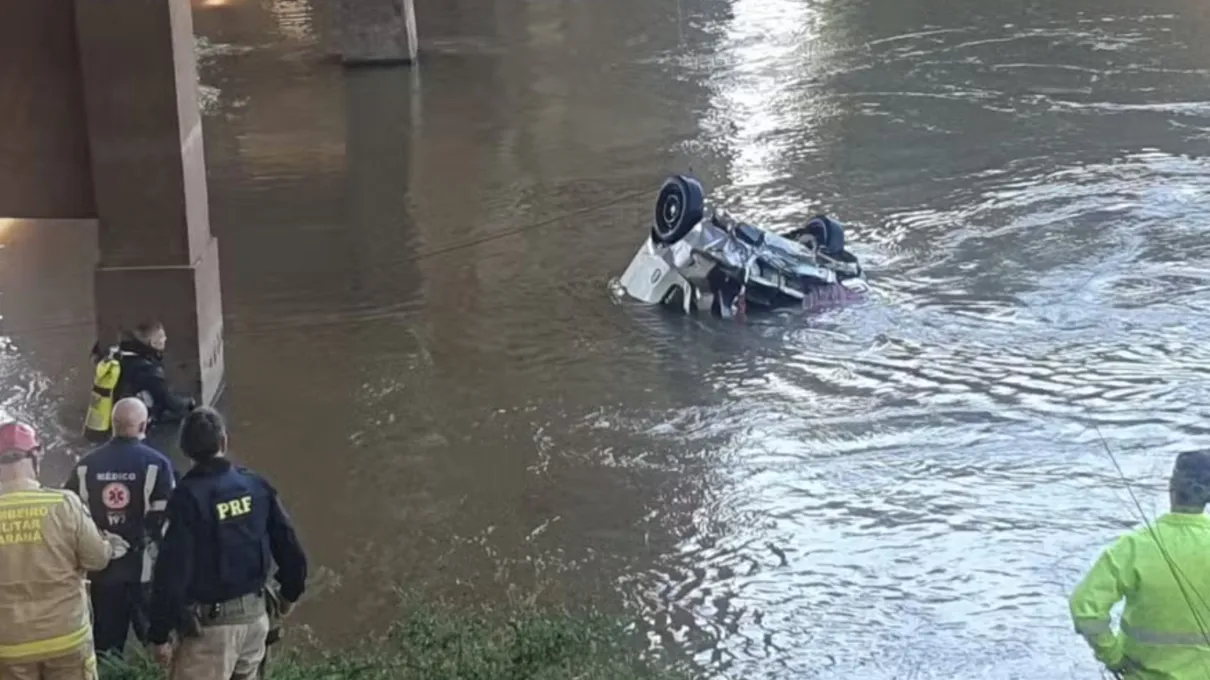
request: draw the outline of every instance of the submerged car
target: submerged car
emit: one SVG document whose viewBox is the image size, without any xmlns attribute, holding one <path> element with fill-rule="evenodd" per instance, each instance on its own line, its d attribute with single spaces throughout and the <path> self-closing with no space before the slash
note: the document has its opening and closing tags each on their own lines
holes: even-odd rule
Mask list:
<svg viewBox="0 0 1210 680">
<path fill-rule="evenodd" d="M 791 307 L 809 307 L 822 302 L 841 301 L 861 296 L 868 290 L 863 270 L 857 258 L 845 249 L 844 225 L 822 214 L 783 234 L 776 234 L 736 220 L 720 210 L 707 213 L 702 185 L 692 177 L 676 174 L 665 181 L 656 201 L 655 219 L 650 234 L 617 283 L 628 296 L 643 303 L 671 305 L 691 314 L 706 309 L 713 315 L 728 318 L 740 315 L 753 308 L 772 309 Z"/>
</svg>

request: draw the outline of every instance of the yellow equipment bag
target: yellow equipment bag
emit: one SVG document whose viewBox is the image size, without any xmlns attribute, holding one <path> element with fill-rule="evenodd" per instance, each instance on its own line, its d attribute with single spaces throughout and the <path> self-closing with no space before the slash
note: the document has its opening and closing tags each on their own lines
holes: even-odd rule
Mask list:
<svg viewBox="0 0 1210 680">
<path fill-rule="evenodd" d="M 90 441 L 106 441 L 110 436 L 112 412 L 114 405 L 114 392 L 120 377 L 121 369 L 117 347 L 111 349 L 96 363 L 94 382 L 91 390 L 89 406 L 84 426 L 84 437 Z"/>
</svg>

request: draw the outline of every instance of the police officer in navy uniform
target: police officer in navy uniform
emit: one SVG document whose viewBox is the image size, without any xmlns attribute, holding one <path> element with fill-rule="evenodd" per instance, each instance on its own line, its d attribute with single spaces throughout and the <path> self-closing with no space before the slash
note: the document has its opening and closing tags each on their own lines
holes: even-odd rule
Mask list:
<svg viewBox="0 0 1210 680">
<path fill-rule="evenodd" d="M 291 523 L 271 483 L 252 471 L 233 464 L 226 456 L 228 438 L 221 415 L 206 406 L 190 413 L 181 424 L 180 448 L 195 464 L 182 478 L 168 506 L 168 530 L 154 572 L 149 638 L 160 664 L 169 668 L 172 680 L 251 680 L 264 657 L 270 625 L 264 593 L 273 562 L 285 614 L 289 612 L 305 590 L 308 563 Z M 175 648 L 170 642 L 172 630 L 177 633 Z"/>
<path fill-rule="evenodd" d="M 135 397 L 118 401 L 113 410 L 114 436 L 111 441 L 86 455 L 65 484 L 65 488 L 77 494 L 89 509 L 98 529 L 119 535 L 129 543 L 131 549 L 124 557 L 110 562 L 103 570 L 91 573 L 89 586 L 94 622 L 94 639 L 97 654 L 122 655 L 130 628 L 141 642 L 146 642 L 147 620 L 145 589 L 150 584 L 155 547 L 162 536 L 161 529 L 168 501 L 175 485 L 174 467 L 164 455 L 142 442 L 149 419 L 144 403 Z"/>
</svg>

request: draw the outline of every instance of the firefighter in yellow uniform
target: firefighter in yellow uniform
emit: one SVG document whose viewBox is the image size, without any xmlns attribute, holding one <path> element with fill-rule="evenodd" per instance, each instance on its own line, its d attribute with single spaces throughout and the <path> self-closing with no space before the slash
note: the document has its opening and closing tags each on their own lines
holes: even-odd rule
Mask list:
<svg viewBox="0 0 1210 680">
<path fill-rule="evenodd" d="M 0 424 L 0 680 L 96 680 L 97 674 L 84 573 L 103 569 L 111 559 L 122 556 L 130 546 L 120 537 L 99 532 L 81 500 L 69 491 L 42 489 L 36 480 L 41 453 L 35 430 L 23 423 Z"/>
<path fill-rule="evenodd" d="M 1171 510 L 1150 524 L 1120 538 L 1104 552 L 1070 597 L 1070 607 L 1076 630 L 1088 641 L 1096 656 L 1116 677 L 1126 680 L 1198 680 L 1210 677 L 1210 518 L 1204 512 L 1210 497 L 1210 453 L 1182 453 L 1176 461 L 1169 485 Z M 1124 598 L 1126 603 L 1118 632 L 1111 627 L 1110 609 Z"/>
</svg>

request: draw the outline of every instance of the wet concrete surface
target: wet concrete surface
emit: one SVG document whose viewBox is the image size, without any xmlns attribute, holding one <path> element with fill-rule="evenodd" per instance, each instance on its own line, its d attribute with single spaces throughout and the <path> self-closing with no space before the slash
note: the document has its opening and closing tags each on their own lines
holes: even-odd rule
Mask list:
<svg viewBox="0 0 1210 680">
<path fill-rule="evenodd" d="M 1176 452 L 1206 446 L 1210 252 L 1205 244 L 1210 116 L 1210 10 L 1189 0 L 1029 3 L 934 0 L 683 0 L 679 3 L 455 0 L 420 4 L 421 68 L 343 71 L 327 57 L 332 12 L 302 0 L 200 0 L 196 6 L 214 231 L 221 241 L 233 453 L 275 480 L 324 575 L 299 617 L 330 643 L 350 642 L 388 621 L 393 581 L 460 598 L 496 600 L 538 591 L 545 600 L 625 605 L 651 632 L 653 647 L 687 653 L 720 678 L 1096 678 L 1097 669 L 1067 620 L 1065 596 L 1102 546 L 1138 520 L 1091 423 L 1097 423 L 1150 512 L 1163 511 L 1163 482 Z M 672 315 L 616 302 L 608 289 L 640 243 L 663 175 L 691 168 L 736 215 L 778 229 L 825 210 L 851 225 L 847 239 L 871 272 L 872 301 L 817 316 L 790 314 L 738 324 Z M 0 254 L 1 408 L 59 434 L 48 475 L 65 472 L 87 391 L 92 245 L 88 224 L 5 226 Z"/>
</svg>

